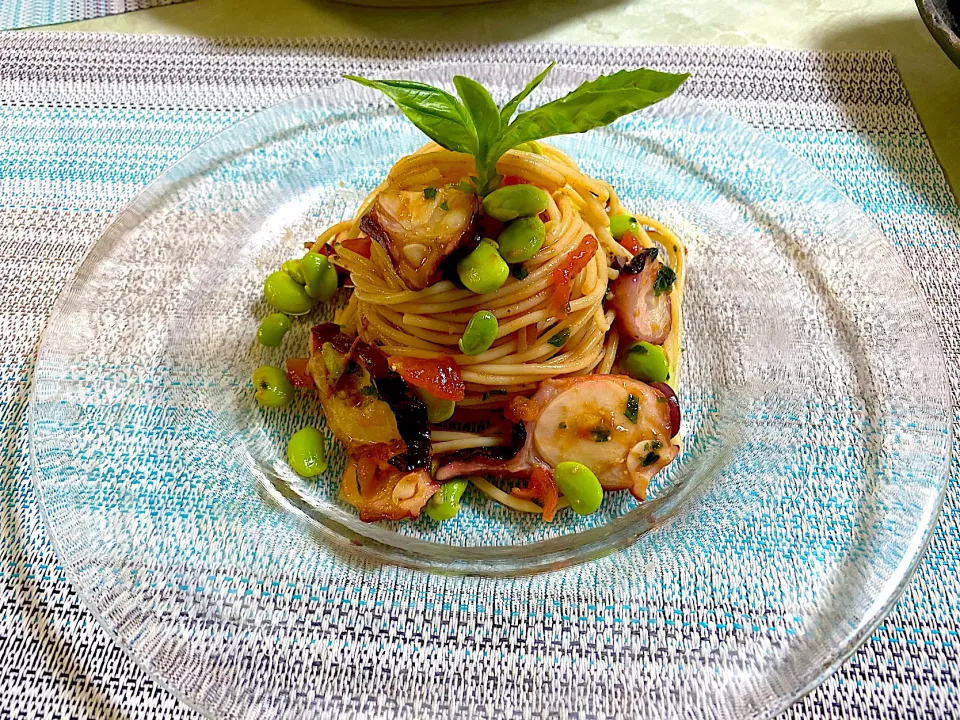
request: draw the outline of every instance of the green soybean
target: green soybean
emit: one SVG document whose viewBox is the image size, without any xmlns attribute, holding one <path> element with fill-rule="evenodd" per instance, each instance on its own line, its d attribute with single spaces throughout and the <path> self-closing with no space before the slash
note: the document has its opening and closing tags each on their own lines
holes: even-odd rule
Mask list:
<svg viewBox="0 0 960 720">
<path fill-rule="evenodd" d="M 315 428 L 307 426 L 298 431 L 290 438 L 287 448 L 287 456 L 289 463 L 296 473 L 302 477 L 313 477 L 321 474 L 326 471 L 328 464 L 325 452 L 325 443 L 323 434 Z"/>
<path fill-rule="evenodd" d="M 571 508 L 579 515 L 590 515 L 600 507 L 603 497 L 603 491 L 599 481 L 594 473 L 586 466 L 578 462 L 566 461 L 558 464 L 554 471 L 554 480 L 558 488 L 570 503 Z"/>
<path fill-rule="evenodd" d="M 632 377 L 645 382 L 665 382 L 669 377 L 669 365 L 665 353 L 661 347 L 647 342 L 639 342 L 631 346 L 624 357 L 623 364 L 625 371 Z"/>
<path fill-rule="evenodd" d="M 537 215 L 515 219 L 501 233 L 497 240 L 501 257 L 507 262 L 513 264 L 527 261 L 536 255 L 543 245 L 545 238 L 545 231 L 544 224 Z"/>
<path fill-rule="evenodd" d="M 435 493 L 431 497 L 426 506 L 426 513 L 433 520 L 440 522 L 451 519 L 458 514 L 460 500 L 467 486 L 467 480 L 453 480 L 446 483 Z"/>
<path fill-rule="evenodd" d="M 270 274 L 264 282 L 264 296 L 268 303 L 278 311 L 290 315 L 300 315 L 309 312 L 313 305 L 313 300 L 307 293 L 304 287 L 298 283 L 287 273 L 283 271 L 277 271 Z"/>
<path fill-rule="evenodd" d="M 489 348 L 497 337 L 498 323 L 496 316 L 490 311 L 483 310 L 475 313 L 469 321 L 463 334 L 458 343 L 461 351 L 466 355 L 472 356 L 480 354 Z"/>
<path fill-rule="evenodd" d="M 273 313 L 262 319 L 257 331 L 257 339 L 260 344 L 269 347 L 277 347 L 281 344 L 283 336 L 290 329 L 291 323 L 290 319 L 285 315 L 281 313 Z"/>
<path fill-rule="evenodd" d="M 624 214 L 618 214 L 610 217 L 610 231 L 613 237 L 618 241 L 622 239 L 625 233 L 629 232 L 635 237 L 639 235 L 639 224 L 635 217 Z"/>
<path fill-rule="evenodd" d="M 337 290 L 338 282 L 337 272 L 325 256 L 309 251 L 300 261 L 307 294 L 312 298 L 325 302 L 329 300 Z"/>
<path fill-rule="evenodd" d="M 252 380 L 255 387 L 255 398 L 261 406 L 271 408 L 281 407 L 290 403 L 295 393 L 294 387 L 290 382 L 285 371 L 280 368 L 272 366 L 261 366 L 252 374 Z"/>
<path fill-rule="evenodd" d="M 297 259 L 291 259 L 282 263 L 281 270 L 288 273 L 295 281 L 302 285 L 305 281 L 302 272 L 301 261 Z"/>
<path fill-rule="evenodd" d="M 509 267 L 500 255 L 496 244 L 488 239 L 483 239 L 471 253 L 459 261 L 457 265 L 458 276 L 463 284 L 474 293 L 481 294 L 493 292 L 502 286 L 509 274 Z"/>
<path fill-rule="evenodd" d="M 437 398 L 421 388 L 415 388 L 416 392 L 427 408 L 427 413 L 428 421 L 432 423 L 441 423 L 451 418 L 455 410 L 456 404 L 453 400 Z"/>
<path fill-rule="evenodd" d="M 483 210 L 486 215 L 504 222 L 508 222 L 517 218 L 537 215 L 548 207 L 549 197 L 545 191 L 533 185 L 527 184 L 518 184 L 499 188 L 485 197 L 482 204 Z"/>
</svg>

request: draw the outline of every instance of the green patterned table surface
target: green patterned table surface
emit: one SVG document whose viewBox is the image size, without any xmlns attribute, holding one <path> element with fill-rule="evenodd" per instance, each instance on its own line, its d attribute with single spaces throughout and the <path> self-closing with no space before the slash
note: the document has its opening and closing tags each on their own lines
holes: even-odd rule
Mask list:
<svg viewBox="0 0 960 720">
<path fill-rule="evenodd" d="M 926 30 L 912 0 L 672 0 L 668 3 L 649 0 L 512 0 L 470 7 L 403 10 L 352 7 L 319 0 L 195 0 L 195 1 L 59 26 L 68 30 L 137 33 L 160 33 L 211 36 L 359 36 L 414 40 L 482 43 L 505 42 L 547 42 L 618 45 L 669 44 L 746 45 L 815 50 L 890 50 L 894 55 L 907 89 L 956 196 L 960 197 L 960 70 L 952 64 Z"/>
</svg>

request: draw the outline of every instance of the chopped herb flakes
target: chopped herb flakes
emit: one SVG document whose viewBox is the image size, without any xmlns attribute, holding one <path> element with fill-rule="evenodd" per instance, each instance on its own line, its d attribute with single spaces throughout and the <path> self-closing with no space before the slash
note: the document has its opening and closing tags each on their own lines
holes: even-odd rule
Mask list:
<svg viewBox="0 0 960 720">
<path fill-rule="evenodd" d="M 449 206 L 446 200 L 442 201 L 439 206 L 441 210 L 445 211 L 449 211 Z"/>
<path fill-rule="evenodd" d="M 547 342 L 551 345 L 558 348 L 563 346 L 567 341 L 571 334 L 570 329 L 568 328 L 562 330 L 551 337 Z"/>
<path fill-rule="evenodd" d="M 361 394 L 365 396 L 379 397 L 379 394 L 375 386 L 371 384 L 361 388 Z"/>
<path fill-rule="evenodd" d="M 635 395 L 629 393 L 624 414 L 632 423 L 636 424 L 638 419 L 639 407 L 639 398 Z"/>
<path fill-rule="evenodd" d="M 564 422 L 560 422 L 558 426 L 558 429 L 567 429 L 567 424 Z"/>
<path fill-rule="evenodd" d="M 594 441 L 598 443 L 603 442 L 608 442 L 612 436 L 609 429 L 602 427 L 598 427 L 591 430 L 591 435 Z"/>
<path fill-rule="evenodd" d="M 437 194 L 437 188 L 432 186 L 428 186 L 423 189 L 423 195 L 425 199 L 430 200 L 434 199 Z"/>
<path fill-rule="evenodd" d="M 661 441 L 657 440 L 653 440 L 649 445 L 649 449 L 652 451 L 656 451 L 662 449 L 663 445 Z"/>
<path fill-rule="evenodd" d="M 658 454 L 654 452 L 649 452 L 645 457 L 642 463 L 642 467 L 647 467 L 655 463 L 660 459 Z"/>
<path fill-rule="evenodd" d="M 512 266 L 511 273 L 516 280 L 523 280 L 528 276 L 529 272 L 524 265 L 520 264 Z"/>
<path fill-rule="evenodd" d="M 497 396 L 506 395 L 507 391 L 502 389 L 499 389 L 486 392 L 482 396 L 482 400 L 486 400 L 493 396 Z"/>
<path fill-rule="evenodd" d="M 654 285 L 654 289 L 656 297 L 671 290 L 676 279 L 676 273 L 668 267 L 664 266 L 658 272 Z"/>
</svg>

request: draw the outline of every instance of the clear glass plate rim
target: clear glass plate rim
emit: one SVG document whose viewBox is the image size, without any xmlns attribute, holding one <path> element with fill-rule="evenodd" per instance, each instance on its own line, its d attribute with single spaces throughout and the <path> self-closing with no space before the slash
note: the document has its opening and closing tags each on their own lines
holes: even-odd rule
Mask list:
<svg viewBox="0 0 960 720">
<path fill-rule="evenodd" d="M 946 450 L 940 471 L 940 484 L 928 523 L 923 527 L 914 554 L 908 558 L 897 582 L 887 599 L 870 618 L 863 620 L 834 655 L 835 659 L 818 669 L 816 673 L 789 693 L 781 695 L 777 704 L 766 709 L 759 717 L 774 717 L 808 694 L 834 673 L 876 629 L 904 593 L 931 541 L 943 507 L 952 462 L 953 424 L 948 416 L 944 421 L 947 429 Z M 170 182 L 169 176 L 179 165 L 199 159 L 224 136 L 235 132 L 242 126 L 254 123 L 257 117 L 281 107 L 314 102 L 317 95 L 330 92 L 345 81 L 341 80 L 317 91 L 283 101 L 257 111 L 210 136 L 169 165 L 126 204 L 84 255 L 73 278 L 69 280 L 53 305 L 38 342 L 37 359 L 41 357 L 47 342 L 46 333 L 51 320 L 68 303 L 74 289 L 98 261 L 98 256 L 113 246 L 122 236 L 119 231 L 125 222 L 135 215 L 135 208 L 155 192 L 155 188 Z M 102 614 L 84 586 L 81 572 L 70 563 L 49 513 L 36 450 L 35 433 L 38 409 L 36 379 L 34 374 L 29 398 L 28 435 L 32 484 L 37 495 L 42 518 L 52 545 L 62 564 L 64 573 L 86 608 L 123 652 L 153 680 L 191 708 L 208 717 L 216 717 L 200 704 L 179 690 L 122 640 L 113 624 Z M 838 189 L 833 181 L 802 158 L 795 156 L 766 134 L 736 119 L 732 119 L 744 132 L 759 138 L 787 155 L 807 172 L 835 190 L 842 203 L 859 216 L 892 254 L 896 252 L 874 221 Z M 922 321 L 933 342 L 937 360 L 946 368 L 942 337 L 937 329 L 931 305 L 918 289 L 911 274 L 902 266 L 893 269 L 921 304 L 924 315 Z M 462 72 L 470 67 L 497 65 L 509 70 L 522 66 L 510 63 L 441 62 L 432 64 L 429 69 L 441 66 Z M 729 120 L 728 116 L 698 102 L 684 99 L 709 114 Z M 385 72 L 384 77 L 410 77 L 414 72 Z M 953 403 L 949 386 L 946 390 L 948 406 Z M 584 79 L 590 76 L 580 72 Z"/>
</svg>

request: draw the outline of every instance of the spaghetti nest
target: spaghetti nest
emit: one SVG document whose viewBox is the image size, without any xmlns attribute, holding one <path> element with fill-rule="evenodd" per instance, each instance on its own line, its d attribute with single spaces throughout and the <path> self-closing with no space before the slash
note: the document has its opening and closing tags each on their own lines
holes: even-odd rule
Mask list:
<svg viewBox="0 0 960 720">
<path fill-rule="evenodd" d="M 389 356 L 430 359 L 453 358 L 467 389 L 457 408 L 501 409 L 515 397 L 533 395 L 543 380 L 618 372 L 618 347 L 622 343 L 609 286 L 638 253 L 656 247 L 661 262 L 675 273 L 670 329 L 661 345 L 671 369 L 669 384 L 675 385 L 677 377 L 684 250 L 676 234 L 652 218 L 634 214 L 633 231 L 619 241 L 611 235 L 610 218 L 625 212 L 610 184 L 584 174 L 569 157 L 555 148 L 540 143 L 538 153 L 512 150 L 501 157 L 496 168 L 508 183 L 528 183 L 546 191 L 550 201 L 540 217 L 544 221 L 545 241 L 534 257 L 512 268 L 511 275 L 495 292 L 479 295 L 442 276 L 422 289 L 410 289 L 398 273 L 390 254 L 376 241 L 359 250 L 348 241 L 364 237 L 360 223 L 384 191 L 421 191 L 438 187 L 462 185 L 475 171 L 473 158 L 430 143 L 395 164 L 384 182 L 366 198 L 353 218 L 333 225 L 318 238 L 311 250 L 328 253 L 332 262 L 347 272 L 354 289 L 346 306 L 338 311 L 335 322 Z M 462 353 L 457 345 L 475 312 L 489 310 L 499 321 L 495 340 L 489 348 L 475 356 Z M 471 445 L 457 442 L 456 449 Z"/>
</svg>

